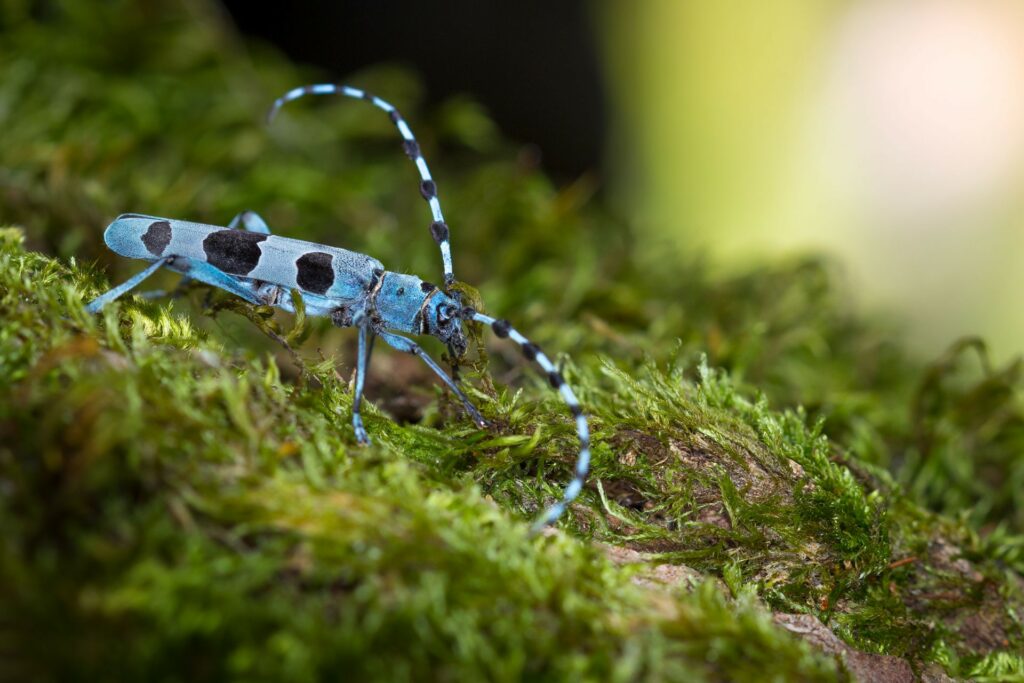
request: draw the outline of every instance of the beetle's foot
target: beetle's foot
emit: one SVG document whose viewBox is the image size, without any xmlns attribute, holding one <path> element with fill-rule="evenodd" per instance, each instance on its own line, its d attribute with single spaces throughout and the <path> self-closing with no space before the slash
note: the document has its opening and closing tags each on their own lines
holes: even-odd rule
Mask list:
<svg viewBox="0 0 1024 683">
<path fill-rule="evenodd" d="M 366 446 L 371 444 L 371 441 L 366 430 L 363 425 L 360 417 L 357 415 L 353 417 L 353 425 L 357 442 L 361 445 Z"/>
</svg>

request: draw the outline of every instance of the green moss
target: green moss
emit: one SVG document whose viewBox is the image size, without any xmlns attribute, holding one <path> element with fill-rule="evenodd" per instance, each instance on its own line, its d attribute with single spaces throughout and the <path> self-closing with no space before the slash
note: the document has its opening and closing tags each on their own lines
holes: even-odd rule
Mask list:
<svg viewBox="0 0 1024 683">
<path fill-rule="evenodd" d="M 1023 547 L 1021 533 L 1022 394 L 1019 366 L 970 365 L 978 342 L 964 342 L 930 365 L 902 351 L 892 325 L 852 315 L 829 265 L 819 261 L 769 265 L 727 280 L 712 278 L 699 263 L 638 261 L 628 229 L 601 213 L 588 178 L 559 190 L 499 136 L 481 108 L 463 99 L 424 109 L 414 77 L 383 67 L 352 78 L 400 105 L 430 158 L 452 224 L 456 268 L 467 296 L 502 314 L 550 350 L 573 349 L 560 363 L 593 419 L 594 466 L 589 485 L 556 534 L 529 540 L 526 522 L 561 493 L 576 457 L 573 425 L 560 402 L 508 347 L 475 345 L 469 390 L 494 429 L 477 431 L 416 364 L 385 353 L 375 358 L 366 423 L 376 445 L 356 449 L 349 424 L 351 334 L 246 306 L 197 286 L 171 304 L 127 298 L 97 317 L 84 314 L 80 303 L 139 267 L 104 250 L 100 230 L 118 212 L 134 211 L 222 223 L 242 209 L 258 209 L 279 232 L 372 253 L 392 268 L 430 276 L 439 266 L 415 178 L 386 118 L 355 103 L 298 105 L 265 131 L 261 114 L 275 95 L 311 78 L 259 45 L 243 45 L 199 3 L 138 4 L 2 3 L 0 97 L 0 220 L 25 229 L 0 232 L 0 641 L 19 654 L 4 665 L 37 679 L 118 677 L 133 679 L 315 679 L 340 670 L 377 678 L 835 680 L 845 667 L 775 627 L 769 612 L 809 614 L 860 651 L 903 658 L 919 671 L 932 662 L 954 675 L 992 678 L 1020 672 Z"/>
<path fill-rule="evenodd" d="M 542 388 L 477 396 L 485 415 L 500 426 L 498 435 L 479 433 L 457 418 L 436 428 L 397 424 L 373 410 L 367 420 L 378 445 L 365 451 L 351 445 L 348 386 L 325 366 L 308 368 L 316 383 L 288 386 L 273 361 L 232 355 L 165 306 L 117 304 L 98 320 L 83 313 L 79 302 L 100 289 L 96 276 L 22 250 L 16 231 L 6 231 L 0 256 L 4 403 L 0 408 L 0 479 L 5 480 L 3 585 L 34 645 L 23 651 L 27 663 L 60 673 L 104 670 L 116 659 L 136 676 L 160 673 L 310 677 L 340 665 L 373 676 L 451 675 L 502 677 L 663 673 L 668 677 L 826 676 L 827 667 L 774 628 L 751 597 L 758 593 L 776 610 L 814 613 L 861 649 L 927 662 L 942 645 L 968 666 L 979 666 L 957 618 L 994 609 L 1007 647 L 1020 647 L 1020 630 L 1006 615 L 1019 610 L 1019 595 L 984 555 L 967 570 L 956 568 L 955 527 L 871 487 L 832 457 L 828 441 L 797 413 L 778 413 L 742 397 L 724 374 L 700 365 L 697 383 L 684 378 L 681 364 L 626 373 L 598 358 L 568 370 L 595 415 L 594 489 L 585 492 L 568 523 L 599 540 L 645 552 L 649 563 L 683 563 L 726 581 L 743 599 L 728 602 L 710 585 L 691 595 L 673 591 L 669 617 L 628 580 L 635 570 L 614 568 L 594 546 L 557 536 L 529 541 L 525 521 L 559 492 L 572 460 L 572 425 Z M 891 561 L 917 552 L 922 568 Z"/>
<path fill-rule="evenodd" d="M 119 305 L 97 320 L 83 313 L 79 297 L 97 290 L 96 277 L 22 250 L 16 232 L 7 230 L 0 241 L 0 374 L 6 400 L 0 404 L 0 507 L 0 591 L 9 614 L 17 615 L 15 664 L 34 679 L 92 679 L 117 670 L 123 678 L 314 679 L 336 670 L 377 678 L 618 678 L 760 680 L 761 675 L 829 680 L 831 666 L 773 627 L 751 595 L 729 601 L 710 583 L 689 595 L 671 587 L 672 607 L 666 611 L 629 580 L 636 570 L 615 568 L 596 547 L 559 535 L 530 540 L 523 516 L 497 506 L 471 481 L 475 477 L 507 499 L 513 481 L 533 499 L 544 491 L 518 468 L 534 458 L 481 433 L 460 444 L 469 430 L 458 421 L 442 432 L 415 425 L 400 426 L 374 413 L 369 422 L 378 446 L 354 448 L 347 424 L 351 395 L 330 371 L 314 371 L 323 388 L 310 389 L 282 384 L 275 364 L 233 356 L 164 307 Z M 483 407 L 510 426 L 542 412 L 538 406 L 517 419 L 511 397 Z M 549 430 L 564 431 L 564 420 L 545 411 Z M 458 453 L 476 451 L 475 467 Z"/>
</svg>

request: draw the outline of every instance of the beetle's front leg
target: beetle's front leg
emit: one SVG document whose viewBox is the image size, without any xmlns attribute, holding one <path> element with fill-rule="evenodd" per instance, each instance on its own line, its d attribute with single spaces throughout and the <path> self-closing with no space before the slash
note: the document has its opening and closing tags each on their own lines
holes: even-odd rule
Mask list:
<svg viewBox="0 0 1024 683">
<path fill-rule="evenodd" d="M 352 421 L 356 439 L 360 444 L 368 445 L 370 440 L 362 421 L 360 409 L 363 395 L 366 375 L 374 342 L 376 336 L 370 328 L 369 322 L 365 317 L 358 326 L 358 346 L 355 385 L 352 408 Z"/>
<path fill-rule="evenodd" d="M 430 356 L 418 345 L 410 339 L 390 332 L 378 331 L 379 336 L 388 344 L 397 350 L 417 356 L 426 363 L 431 370 L 452 390 L 462 403 L 472 420 L 482 429 L 489 425 L 470 400 L 458 386 Z"/>
</svg>

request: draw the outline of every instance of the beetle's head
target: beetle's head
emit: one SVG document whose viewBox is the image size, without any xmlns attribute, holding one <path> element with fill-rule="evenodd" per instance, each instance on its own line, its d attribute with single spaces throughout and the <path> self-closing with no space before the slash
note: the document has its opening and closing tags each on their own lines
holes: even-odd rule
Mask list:
<svg viewBox="0 0 1024 683">
<path fill-rule="evenodd" d="M 467 348 L 467 342 L 462 325 L 462 308 L 456 294 L 452 295 L 438 290 L 432 295 L 425 308 L 424 312 L 422 332 L 435 337 L 447 345 L 454 358 L 460 358 L 465 352 Z"/>
</svg>

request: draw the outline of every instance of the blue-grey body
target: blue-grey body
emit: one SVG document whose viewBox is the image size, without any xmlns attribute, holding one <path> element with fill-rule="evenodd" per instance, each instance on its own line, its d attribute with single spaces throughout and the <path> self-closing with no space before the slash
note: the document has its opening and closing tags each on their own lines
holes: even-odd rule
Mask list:
<svg viewBox="0 0 1024 683">
<path fill-rule="evenodd" d="M 116 253 L 127 258 L 153 260 L 165 256 L 181 256 L 209 262 L 229 274 L 276 284 L 338 299 L 357 299 L 364 295 L 375 271 L 383 270 L 383 264 L 369 256 L 346 250 L 269 234 L 231 229 L 186 221 L 124 213 L 105 230 L 104 241 Z M 308 258 L 308 254 L 322 254 L 325 258 Z"/>
<path fill-rule="evenodd" d="M 185 274 L 197 262 L 209 264 L 229 275 L 262 303 L 294 312 L 290 290 L 300 290 L 308 314 L 330 316 L 338 326 L 347 327 L 368 316 L 378 329 L 414 334 L 427 334 L 438 327 L 438 306 L 458 304 L 435 286 L 415 276 L 386 271 L 380 261 L 361 253 L 271 234 L 137 214 L 123 214 L 110 224 L 103 235 L 110 250 L 124 257 L 152 261 L 170 259 L 165 267 Z M 176 267 L 178 259 L 185 265 Z"/>
<path fill-rule="evenodd" d="M 478 427 L 488 424 L 450 376 L 405 334 L 433 336 L 447 345 L 454 360 L 460 357 L 467 347 L 461 322 L 472 321 L 489 325 L 498 337 L 508 338 L 519 345 L 525 357 L 539 366 L 571 410 L 581 446 L 572 477 L 561 500 L 550 507 L 535 523 L 534 531 L 554 522 L 581 492 L 591 462 L 589 424 L 574 393 L 548 357 L 506 321 L 489 317 L 461 304 L 458 296 L 414 276 L 386 271 L 381 262 L 369 256 L 343 249 L 274 235 L 259 215 L 249 211 L 238 215 L 225 227 L 137 214 L 122 214 L 109 225 L 103 236 L 107 245 L 120 256 L 148 261 L 149 267 L 88 303 L 87 310 L 93 313 L 133 289 L 161 267 L 225 290 L 253 304 L 275 306 L 294 313 L 298 295 L 307 315 L 328 317 L 339 327 L 356 327 L 359 333 L 352 421 L 357 441 L 368 444 L 369 438 L 362 423 L 360 406 L 374 338 L 379 337 L 395 349 L 419 356 L 459 398 Z M 367 101 L 387 113 L 403 138 L 403 149 L 414 162 L 421 177 L 420 190 L 431 211 L 430 233 L 441 250 L 445 289 L 454 282 L 448 230 L 442 214 L 436 187 L 410 128 L 392 105 L 362 90 L 330 83 L 296 88 L 276 101 L 271 116 L 285 103 L 307 95 L 338 94 Z"/>
</svg>

